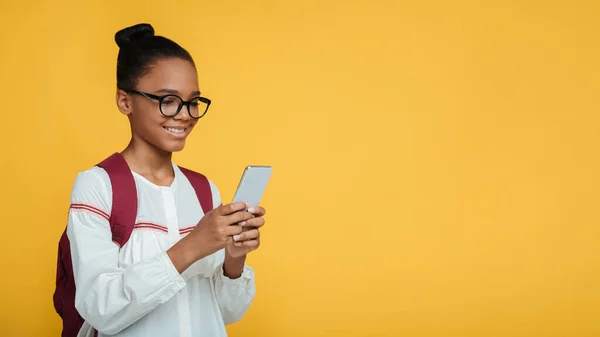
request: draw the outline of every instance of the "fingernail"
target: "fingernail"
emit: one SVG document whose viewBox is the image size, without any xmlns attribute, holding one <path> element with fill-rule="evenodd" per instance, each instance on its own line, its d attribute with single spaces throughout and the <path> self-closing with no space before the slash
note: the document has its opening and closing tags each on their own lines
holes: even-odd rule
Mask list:
<svg viewBox="0 0 600 337">
<path fill-rule="evenodd" d="M 234 241 L 238 241 L 239 240 L 241 236 L 238 234 L 239 235 L 234 235 L 233 237 Z"/>
<path fill-rule="evenodd" d="M 248 210 L 248 212 L 253 213 L 257 210 L 256 209 L 255 207 L 249 207 Z"/>
<path fill-rule="evenodd" d="M 243 221 L 239 222 L 239 225 L 242 226 L 246 225 L 246 221 Z"/>
</svg>

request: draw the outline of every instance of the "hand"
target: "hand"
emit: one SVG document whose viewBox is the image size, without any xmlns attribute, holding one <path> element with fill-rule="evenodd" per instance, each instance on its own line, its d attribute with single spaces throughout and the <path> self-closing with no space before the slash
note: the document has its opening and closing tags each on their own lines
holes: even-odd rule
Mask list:
<svg viewBox="0 0 600 337">
<path fill-rule="evenodd" d="M 238 223 L 243 224 L 248 222 L 255 223 L 253 219 L 255 216 L 253 213 L 245 211 L 247 205 L 242 202 L 238 202 L 220 206 L 207 213 L 201 220 L 191 233 L 187 235 L 184 239 L 193 243 L 189 246 L 196 248 L 196 259 L 200 259 L 226 247 L 228 243 L 232 241 L 232 236 L 241 234 L 243 230 L 242 226 L 232 225 Z"/>
<path fill-rule="evenodd" d="M 259 206 L 254 207 L 249 207 L 248 212 L 254 217 L 239 224 L 244 229 L 241 233 L 233 235 L 226 247 L 226 257 L 235 258 L 243 257 L 248 253 L 258 248 L 260 244 L 260 235 L 259 228 L 265 224 L 264 216 L 266 213 L 265 209 Z"/>
</svg>

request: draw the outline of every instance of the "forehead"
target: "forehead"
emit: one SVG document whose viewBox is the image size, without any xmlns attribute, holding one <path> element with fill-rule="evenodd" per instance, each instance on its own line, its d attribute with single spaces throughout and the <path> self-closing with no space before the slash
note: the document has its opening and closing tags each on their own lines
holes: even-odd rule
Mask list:
<svg viewBox="0 0 600 337">
<path fill-rule="evenodd" d="M 138 79 L 138 88 L 141 90 L 154 91 L 167 88 L 176 90 L 183 94 L 189 93 L 199 90 L 197 73 L 195 68 L 189 61 L 177 58 L 170 58 L 168 59 L 162 59 L 154 63 L 148 73 Z"/>
</svg>

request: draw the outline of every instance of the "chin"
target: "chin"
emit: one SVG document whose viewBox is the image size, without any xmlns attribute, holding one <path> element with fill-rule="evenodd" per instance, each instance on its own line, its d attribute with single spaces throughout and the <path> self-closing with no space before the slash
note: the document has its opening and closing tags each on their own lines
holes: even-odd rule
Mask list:
<svg viewBox="0 0 600 337">
<path fill-rule="evenodd" d="M 178 143 L 165 144 L 161 147 L 164 151 L 171 152 L 179 152 L 183 150 L 185 146 L 185 142 L 176 142 Z"/>
<path fill-rule="evenodd" d="M 185 146 L 185 140 L 173 141 L 166 141 L 162 140 L 162 141 L 158 140 L 160 141 L 152 142 L 148 142 L 156 149 L 163 152 L 168 152 L 170 153 L 182 151 Z"/>
</svg>

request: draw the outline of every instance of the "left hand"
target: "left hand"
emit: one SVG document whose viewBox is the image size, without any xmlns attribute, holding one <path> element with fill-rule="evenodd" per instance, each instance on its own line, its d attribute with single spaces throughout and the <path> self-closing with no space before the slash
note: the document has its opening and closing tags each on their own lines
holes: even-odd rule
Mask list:
<svg viewBox="0 0 600 337">
<path fill-rule="evenodd" d="M 241 234 L 232 236 L 226 247 L 226 255 L 233 258 L 243 257 L 250 252 L 257 249 L 260 244 L 260 234 L 259 230 L 265 223 L 264 216 L 266 212 L 264 208 L 259 206 L 252 206 L 254 207 L 249 207 L 248 212 L 252 213 L 255 217 L 253 218 L 237 224 L 243 226 L 243 231 Z"/>
</svg>

